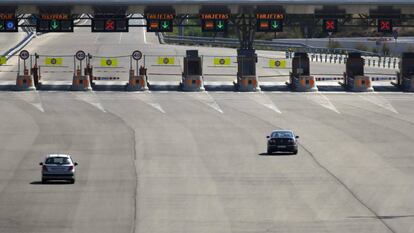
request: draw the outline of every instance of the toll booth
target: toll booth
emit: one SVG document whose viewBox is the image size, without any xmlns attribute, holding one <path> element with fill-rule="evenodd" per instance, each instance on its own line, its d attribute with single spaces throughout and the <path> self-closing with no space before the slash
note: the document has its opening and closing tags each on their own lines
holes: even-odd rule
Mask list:
<svg viewBox="0 0 414 233">
<path fill-rule="evenodd" d="M 16 83 L 15 90 L 18 91 L 29 91 L 36 90 L 36 88 L 34 84 L 33 76 L 29 73 L 29 71 L 27 63 L 27 59 L 31 58 L 30 57 L 30 53 L 25 50 L 23 50 L 22 52 L 21 50 L 18 60 L 18 71 L 16 79 Z"/>
<path fill-rule="evenodd" d="M 256 91 L 260 91 L 260 87 L 258 83 L 258 79 L 256 73 L 256 64 L 258 59 L 254 49 L 237 49 L 238 56 L 237 57 L 238 67 L 236 88 L 238 91 L 249 92 Z"/>
<path fill-rule="evenodd" d="M 83 62 L 85 58 L 87 58 L 85 53 L 82 51 L 78 51 L 74 57 L 74 71 L 71 89 L 73 91 L 91 91 L 92 89 L 90 80 L 91 80 L 89 73 L 89 72 L 92 73 L 92 71 L 86 70 L 88 69 L 83 70 Z M 90 58 L 86 59 L 86 67 L 90 67 Z"/>
<path fill-rule="evenodd" d="M 292 90 L 302 92 L 309 92 L 316 91 L 318 90 L 315 83 L 315 78 L 312 76 L 310 76 L 310 63 L 309 58 L 307 53 L 296 52 L 292 60 L 292 72 L 290 72 L 290 83 L 289 83 L 292 89 Z"/>
<path fill-rule="evenodd" d="M 200 56 L 198 54 L 198 50 L 187 50 L 186 53 L 186 57 L 184 57 L 184 71 L 182 74 L 182 81 L 180 85 L 183 91 L 203 91 L 205 90 L 203 81 L 202 70 L 202 60 Z"/>
<path fill-rule="evenodd" d="M 143 66 L 142 65 L 139 69 L 138 74 L 135 74 L 135 70 L 131 68 L 130 70 L 129 77 L 129 81 L 126 87 L 126 90 L 129 91 L 143 91 L 148 90 L 147 73 L 147 69 Z"/>
<path fill-rule="evenodd" d="M 402 88 L 401 89 L 405 91 L 414 92 L 414 53 L 412 52 L 405 52 L 407 53 L 402 53 L 401 58 L 400 64 L 399 65 L 400 70 L 397 74 L 398 82 L 398 86 Z"/>
<path fill-rule="evenodd" d="M 348 57 L 346 64 L 346 71 L 344 74 L 344 84 L 345 88 L 351 91 L 362 92 L 366 92 L 373 91 L 372 84 L 370 77 L 364 75 L 364 60 L 361 56 L 361 53 L 350 53 L 349 52 Z"/>
</svg>

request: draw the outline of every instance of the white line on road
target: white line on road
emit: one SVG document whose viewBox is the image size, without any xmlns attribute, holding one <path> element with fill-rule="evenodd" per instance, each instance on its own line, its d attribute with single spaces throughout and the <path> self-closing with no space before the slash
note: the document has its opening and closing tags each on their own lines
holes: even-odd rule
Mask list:
<svg viewBox="0 0 414 233">
<path fill-rule="evenodd" d="M 95 92 L 92 92 L 88 93 L 76 93 L 76 98 L 89 104 L 95 107 L 101 111 L 105 113 L 106 113 L 106 111 L 103 107 L 99 101 L 97 96 L 96 96 Z"/>
<path fill-rule="evenodd" d="M 152 96 L 147 94 L 151 94 L 149 93 L 151 92 L 145 93 L 140 92 L 133 95 L 134 97 L 135 98 L 141 101 L 157 110 L 164 114 L 166 113 L 165 111 L 159 103 L 154 102 Z"/>
<path fill-rule="evenodd" d="M 389 101 L 380 95 L 376 93 L 368 93 L 359 95 L 359 97 L 377 106 L 392 112 L 396 114 L 400 114 L 398 112 L 392 105 Z"/>
<path fill-rule="evenodd" d="M 156 103 L 148 103 L 149 105 L 156 109 L 165 114 L 166 113 L 163 109 L 160 104 Z"/>
<path fill-rule="evenodd" d="M 326 96 L 319 92 L 315 92 L 317 93 L 306 93 L 307 95 L 308 100 L 309 100 L 325 108 L 333 111 L 336 113 L 340 114 L 340 113 L 330 100 Z"/>
<path fill-rule="evenodd" d="M 192 93 L 186 93 L 190 96 L 194 98 L 200 102 L 212 108 L 222 114 L 224 113 L 220 107 L 217 103 L 208 93 L 209 92 L 196 92 Z"/>
<path fill-rule="evenodd" d="M 252 95 L 249 95 L 249 98 L 261 105 L 279 114 L 281 114 L 282 113 L 278 107 L 277 109 L 277 107 L 274 103 L 264 92 L 259 92 L 261 93 L 252 93 Z"/>
<path fill-rule="evenodd" d="M 33 91 L 29 92 L 21 92 L 17 93 L 17 96 L 24 101 L 30 104 L 40 111 L 44 113 L 45 111 L 42 104 L 39 94 L 37 91 Z"/>
<path fill-rule="evenodd" d="M 118 44 L 121 44 L 123 33 L 121 31 L 119 39 Z"/>
</svg>

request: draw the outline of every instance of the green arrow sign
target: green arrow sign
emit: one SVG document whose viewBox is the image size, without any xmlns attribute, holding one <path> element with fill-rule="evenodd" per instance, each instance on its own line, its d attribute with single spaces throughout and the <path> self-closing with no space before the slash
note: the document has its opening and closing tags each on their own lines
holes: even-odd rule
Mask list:
<svg viewBox="0 0 414 233">
<path fill-rule="evenodd" d="M 53 30 L 57 30 L 59 26 L 59 22 L 56 20 L 52 20 L 51 23 L 51 29 Z"/>
<path fill-rule="evenodd" d="M 217 28 L 219 29 L 223 29 L 224 27 L 224 22 L 222 21 L 218 21 L 217 24 Z"/>
<path fill-rule="evenodd" d="M 271 29 L 278 29 L 279 27 L 279 23 L 276 21 L 272 21 L 271 27 L 273 28 Z"/>
<path fill-rule="evenodd" d="M 161 25 L 164 30 L 165 30 L 169 28 L 169 22 L 167 21 L 162 21 Z"/>
</svg>

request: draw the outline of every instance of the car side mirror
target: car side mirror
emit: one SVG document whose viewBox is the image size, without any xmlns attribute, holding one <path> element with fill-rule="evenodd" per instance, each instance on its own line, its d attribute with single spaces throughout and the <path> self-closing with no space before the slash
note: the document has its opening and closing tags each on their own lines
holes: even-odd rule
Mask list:
<svg viewBox="0 0 414 233">
<path fill-rule="evenodd" d="M 297 139 L 299 139 L 299 136 L 294 137 Z"/>
<path fill-rule="evenodd" d="M 75 161 L 74 166 L 78 166 L 78 163 L 76 162 Z"/>
<path fill-rule="evenodd" d="M 43 164 L 43 162 L 40 162 L 39 165 L 42 166 Z"/>
<path fill-rule="evenodd" d="M 271 136 L 266 136 L 267 139 L 271 138 L 269 137 Z"/>
</svg>

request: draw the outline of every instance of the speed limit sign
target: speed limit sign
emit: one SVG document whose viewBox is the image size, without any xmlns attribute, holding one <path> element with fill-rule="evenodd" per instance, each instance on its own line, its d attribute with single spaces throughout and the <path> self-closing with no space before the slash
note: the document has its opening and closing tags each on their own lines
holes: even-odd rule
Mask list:
<svg viewBox="0 0 414 233">
<path fill-rule="evenodd" d="M 80 50 L 81 51 L 76 52 L 75 56 L 77 60 L 78 59 L 80 61 L 84 60 L 86 57 L 86 55 L 84 51 Z"/>
<path fill-rule="evenodd" d="M 142 58 L 142 52 L 138 50 L 137 50 L 132 53 L 132 57 L 133 59 L 138 61 L 139 60 Z"/>
<path fill-rule="evenodd" d="M 27 60 L 28 59 L 30 55 L 28 51 L 26 50 L 22 50 L 19 55 L 19 57 L 23 60 Z"/>
</svg>

